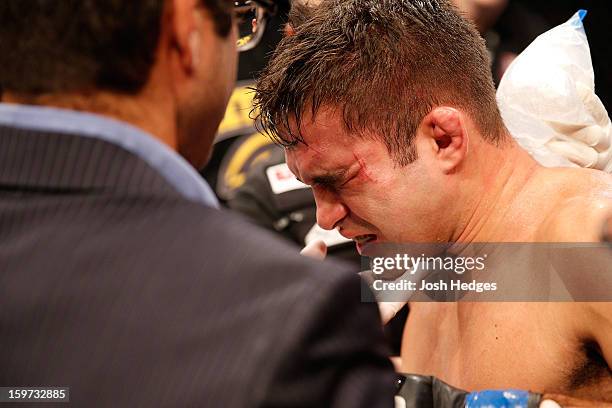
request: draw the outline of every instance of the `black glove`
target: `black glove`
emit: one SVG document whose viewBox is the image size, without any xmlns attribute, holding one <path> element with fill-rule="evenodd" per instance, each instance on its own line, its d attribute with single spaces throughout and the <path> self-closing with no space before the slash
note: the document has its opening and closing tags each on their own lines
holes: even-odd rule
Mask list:
<svg viewBox="0 0 612 408">
<path fill-rule="evenodd" d="M 489 407 L 538 408 L 542 395 L 518 390 L 491 390 L 469 393 L 451 386 L 433 376 L 423 376 L 411 374 L 399 375 L 397 385 L 398 391 L 396 395 L 404 399 L 406 408 L 468 408 Z"/>
</svg>

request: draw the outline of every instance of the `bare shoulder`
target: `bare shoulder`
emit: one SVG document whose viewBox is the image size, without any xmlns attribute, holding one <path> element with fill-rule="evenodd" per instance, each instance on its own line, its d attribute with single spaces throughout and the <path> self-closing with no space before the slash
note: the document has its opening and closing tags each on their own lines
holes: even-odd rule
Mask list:
<svg viewBox="0 0 612 408">
<path fill-rule="evenodd" d="M 545 219 L 538 231 L 538 240 L 552 242 L 596 242 L 601 240 L 603 228 L 606 219 L 612 216 L 612 175 L 599 171 L 583 169 L 565 169 L 551 174 L 551 182 L 558 186 L 558 194 L 554 199 L 556 203 Z"/>
</svg>

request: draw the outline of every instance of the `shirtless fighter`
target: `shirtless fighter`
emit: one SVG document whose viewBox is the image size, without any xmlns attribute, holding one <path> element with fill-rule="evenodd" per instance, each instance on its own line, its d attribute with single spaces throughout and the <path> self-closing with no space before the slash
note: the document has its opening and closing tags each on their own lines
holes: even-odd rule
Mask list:
<svg viewBox="0 0 612 408">
<path fill-rule="evenodd" d="M 343 235 L 356 241 L 358 249 L 371 242 L 595 242 L 601 239 L 602 225 L 612 211 L 612 178 L 603 172 L 584 169 L 549 169 L 539 166 L 508 134 L 497 108 L 486 49 L 477 31 L 443 0 L 329 0 L 282 42 L 257 85 L 256 101 L 264 129 L 285 146 L 288 165 L 299 179 L 312 186 L 317 205 L 317 221 L 322 228 L 337 228 Z M 404 335 L 402 371 L 438 377 L 452 385 L 469 390 L 515 388 L 598 401 L 586 406 L 601 406 L 603 401 L 612 402 L 612 305 L 607 303 L 412 303 Z"/>
</svg>

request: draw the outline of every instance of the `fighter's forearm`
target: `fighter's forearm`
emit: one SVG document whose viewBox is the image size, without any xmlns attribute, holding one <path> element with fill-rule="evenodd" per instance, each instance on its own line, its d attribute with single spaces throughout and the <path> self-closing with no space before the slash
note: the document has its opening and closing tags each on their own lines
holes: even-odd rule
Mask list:
<svg viewBox="0 0 612 408">
<path fill-rule="evenodd" d="M 544 394 L 541 401 L 551 400 L 556 402 L 563 408 L 584 408 L 591 407 L 608 408 L 612 408 L 612 403 L 609 403 L 591 400 L 580 399 L 557 394 Z"/>
</svg>

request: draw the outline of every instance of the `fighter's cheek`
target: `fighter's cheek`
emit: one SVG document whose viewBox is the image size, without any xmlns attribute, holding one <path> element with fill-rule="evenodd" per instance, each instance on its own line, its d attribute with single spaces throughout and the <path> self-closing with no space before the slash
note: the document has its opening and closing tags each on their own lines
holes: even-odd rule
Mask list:
<svg viewBox="0 0 612 408">
<path fill-rule="evenodd" d="M 385 169 L 381 169 L 376 171 L 372 171 L 367 174 L 365 173 L 360 173 L 364 179 L 362 184 L 369 186 L 368 187 L 368 191 L 373 192 L 377 194 L 379 193 L 392 192 L 396 190 L 403 184 L 401 180 L 394 174 Z"/>
<path fill-rule="evenodd" d="M 385 218 L 386 211 L 377 200 L 372 201 L 365 199 L 358 202 L 352 203 L 346 206 L 349 210 L 349 217 L 361 226 L 369 225 L 374 227 L 381 223 Z M 375 233 L 375 230 L 370 232 Z"/>
</svg>

